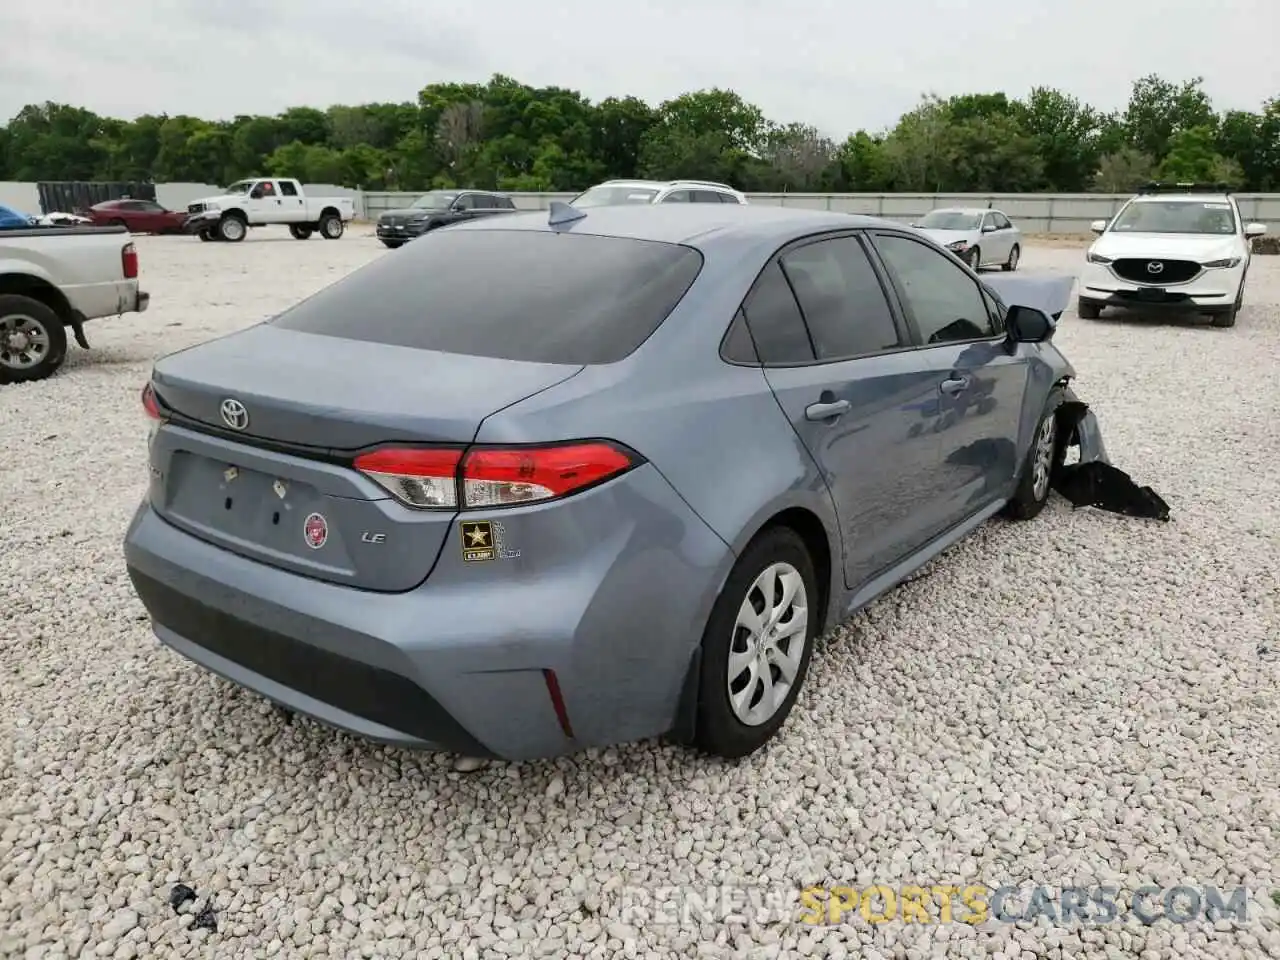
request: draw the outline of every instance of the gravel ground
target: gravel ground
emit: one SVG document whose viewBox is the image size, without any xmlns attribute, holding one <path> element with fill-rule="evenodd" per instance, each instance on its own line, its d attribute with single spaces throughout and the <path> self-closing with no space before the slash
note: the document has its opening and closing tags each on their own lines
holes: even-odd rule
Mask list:
<svg viewBox="0 0 1280 960">
<path fill-rule="evenodd" d="M 304 244 L 257 232 L 245 245 L 210 245 L 183 238 L 140 238 L 142 275 L 155 305 L 149 313 L 91 324 L 92 353 L 73 349 L 67 367 L 49 382 L 0 389 L 0 705 L 0 957 L 281 957 L 700 956 L 955 957 L 1280 956 L 1280 913 L 1269 900 L 1280 857 L 1277 589 L 1280 553 L 1280 258 L 1258 258 L 1239 326 L 1229 331 L 1180 323 L 1063 320 L 1058 338 L 1079 370 L 1078 392 L 1097 410 L 1113 458 L 1172 504 L 1172 524 L 1137 521 L 1054 503 L 1033 525 L 993 523 L 828 638 L 783 737 L 762 755 L 734 767 L 653 743 L 550 762 L 457 772 L 448 758 L 376 747 L 300 719 L 290 724 L 264 704 L 160 648 L 123 571 L 120 538 L 144 487 L 144 419 L 137 396 L 153 357 L 256 322 L 384 252 L 367 234 Z M 706 898 L 712 886 L 781 893 L 808 884 L 975 884 L 1250 887 L 1249 922 L 1064 925 L 868 923 L 856 914 L 833 926 L 754 914 L 747 924 L 674 911 L 645 920 L 636 897 L 682 885 Z M 1078 247 L 1029 249 L 1024 266 L 1074 270 Z M 193 885 L 201 898 L 176 916 L 165 901 L 174 882 Z M 211 897 L 218 930 L 195 929 L 192 913 Z"/>
</svg>

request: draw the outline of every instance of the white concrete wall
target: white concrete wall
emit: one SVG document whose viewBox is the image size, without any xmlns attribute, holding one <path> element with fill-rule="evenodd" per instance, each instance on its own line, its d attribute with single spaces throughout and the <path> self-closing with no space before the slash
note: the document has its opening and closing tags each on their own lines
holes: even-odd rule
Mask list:
<svg viewBox="0 0 1280 960">
<path fill-rule="evenodd" d="M 866 214 L 906 222 L 941 206 L 985 207 L 989 203 L 1005 212 L 1027 233 L 1087 234 L 1091 220 L 1109 218 L 1130 195 L 1086 194 L 840 194 L 769 193 L 748 195 L 751 203 Z M 306 193 L 316 196 L 341 196 L 354 198 L 357 217 L 374 218 L 384 210 L 405 207 L 420 193 L 365 192 L 329 184 L 305 184 Z M 1272 233 L 1280 232 L 1280 194 L 1237 194 L 1244 219 L 1266 223 Z M 157 185 L 157 200 L 169 208 L 181 209 L 194 200 L 221 192 L 217 186 L 197 183 L 166 183 Z M 40 213 L 36 184 L 0 182 L 0 203 L 35 215 Z M 569 193 L 510 193 L 519 209 L 546 209 L 552 200 L 568 201 L 574 195 Z"/>
</svg>

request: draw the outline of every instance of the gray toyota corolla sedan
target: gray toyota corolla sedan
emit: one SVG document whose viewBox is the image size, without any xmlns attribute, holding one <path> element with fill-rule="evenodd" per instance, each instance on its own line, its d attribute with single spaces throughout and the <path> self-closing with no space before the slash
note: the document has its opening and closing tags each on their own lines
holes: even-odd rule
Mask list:
<svg viewBox="0 0 1280 960">
<path fill-rule="evenodd" d="M 744 205 L 686 205 L 576 209 L 557 204 L 552 211 L 456 225 L 379 259 L 267 322 L 159 360 L 142 396 L 151 418 L 150 487 L 126 535 L 127 570 L 162 642 L 202 666 L 290 708 L 383 742 L 518 760 L 665 734 L 727 758 L 750 754 L 779 730 L 800 692 L 816 638 L 998 512 L 1029 520 L 1050 496 L 1050 474 L 1086 428 L 1067 382 L 1075 373 L 1050 341 L 1054 321 L 1035 308 L 1007 305 L 953 256 L 900 224 L 842 214 Z"/>
</svg>

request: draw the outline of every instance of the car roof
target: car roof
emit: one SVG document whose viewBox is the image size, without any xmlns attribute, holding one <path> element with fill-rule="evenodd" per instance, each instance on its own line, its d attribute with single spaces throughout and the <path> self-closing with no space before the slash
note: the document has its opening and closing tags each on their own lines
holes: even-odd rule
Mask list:
<svg viewBox="0 0 1280 960">
<path fill-rule="evenodd" d="M 1157 194 L 1139 194 L 1132 197 L 1132 202 L 1211 202 L 1222 203 L 1231 201 L 1231 195 L 1226 193 L 1217 194 L 1211 193 L 1159 193 Z"/>
<path fill-rule="evenodd" d="M 718 246 L 737 246 L 769 241 L 780 245 L 813 233 L 844 229 L 889 228 L 904 232 L 903 224 L 878 218 L 837 212 L 765 205 L 713 204 L 624 205 L 589 208 L 579 220 L 560 224 L 557 229 L 563 232 L 681 244 L 705 251 Z M 548 221 L 549 211 L 544 210 L 495 218 L 485 218 L 449 227 L 450 231 L 483 229 L 498 230 L 555 231 Z"/>
<path fill-rule="evenodd" d="M 993 208 L 959 207 L 948 207 L 944 208 L 940 208 L 930 211 L 932 213 L 942 212 L 951 213 L 960 213 L 974 215 L 984 214 L 988 212 L 1002 212 L 997 209 Z"/>
<path fill-rule="evenodd" d="M 680 179 L 672 180 L 616 179 L 602 182 L 593 186 L 664 188 L 674 186 L 685 186 L 706 188 L 720 192 L 730 191 L 737 192 L 734 188 L 727 184 L 709 181 Z"/>
</svg>

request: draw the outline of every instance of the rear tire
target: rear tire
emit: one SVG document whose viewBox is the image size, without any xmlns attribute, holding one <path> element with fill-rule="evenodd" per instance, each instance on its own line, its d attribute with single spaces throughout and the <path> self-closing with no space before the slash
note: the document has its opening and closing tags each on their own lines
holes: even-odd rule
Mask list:
<svg viewBox="0 0 1280 960">
<path fill-rule="evenodd" d="M 821 596 L 812 560 L 801 538 L 788 527 L 769 528 L 747 547 L 733 568 L 713 608 L 703 636 L 696 727 L 693 744 L 701 750 L 728 759 L 742 758 L 761 748 L 782 727 L 802 688 L 819 626 Z M 769 589 L 773 595 L 766 597 L 762 590 Z M 769 685 L 762 684 L 767 671 Z"/>
<path fill-rule="evenodd" d="M 222 218 L 217 227 L 219 239 L 225 242 L 242 242 L 246 237 L 248 228 L 246 222 L 237 216 L 229 215 Z"/>
<path fill-rule="evenodd" d="M 52 308 L 37 300 L 22 295 L 6 294 L 0 296 L 0 383 L 32 382 L 49 377 L 63 364 L 67 350 L 66 330 L 62 320 Z"/>
<path fill-rule="evenodd" d="M 319 222 L 319 230 L 322 237 L 328 240 L 334 240 L 338 239 L 343 235 L 344 229 L 344 225 L 340 217 L 334 214 L 325 214 Z"/>
<path fill-rule="evenodd" d="M 126 222 L 122 219 L 118 218 L 114 218 L 108 221 L 108 226 L 115 227 L 127 227 Z"/>
<path fill-rule="evenodd" d="M 1020 246 L 1016 244 L 1011 249 L 1008 260 L 1001 267 L 1002 271 L 1007 272 L 1012 272 L 1016 271 L 1020 258 Z"/>
<path fill-rule="evenodd" d="M 1014 520 L 1031 520 L 1043 510 L 1051 493 L 1053 475 L 1062 465 L 1066 451 L 1057 420 L 1057 411 L 1064 398 L 1060 390 L 1053 390 L 1033 434 L 1031 444 L 1023 464 L 1017 488 L 1005 508 L 1005 515 Z"/>
<path fill-rule="evenodd" d="M 1101 309 L 1098 305 L 1088 301 L 1082 300 L 1078 300 L 1077 309 L 1078 316 L 1082 319 L 1095 320 L 1101 316 Z"/>
</svg>

